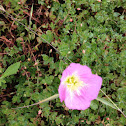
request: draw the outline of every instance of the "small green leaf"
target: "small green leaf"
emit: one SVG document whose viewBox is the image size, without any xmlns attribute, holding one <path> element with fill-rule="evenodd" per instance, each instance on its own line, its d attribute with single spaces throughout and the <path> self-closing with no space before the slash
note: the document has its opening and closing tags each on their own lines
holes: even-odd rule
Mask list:
<svg viewBox="0 0 126 126">
<path fill-rule="evenodd" d="M 44 64 L 47 65 L 49 62 L 49 58 L 46 54 L 42 54 L 43 60 L 44 60 Z"/>
<path fill-rule="evenodd" d="M 2 86 L 2 83 L 6 83 L 6 81 L 4 79 L 0 78 L 0 86 Z"/>
<path fill-rule="evenodd" d="M 97 99 L 95 100 L 97 100 L 108 106 L 112 107 L 114 109 L 118 110 L 113 104 L 109 102 L 102 98 L 97 97 Z"/>
<path fill-rule="evenodd" d="M 98 105 L 97 105 L 96 101 L 92 100 L 94 101 L 91 101 L 91 106 L 90 104 L 91 109 L 96 110 L 98 109 Z"/>
<path fill-rule="evenodd" d="M 8 67 L 7 69 L 3 74 L 1 78 L 4 78 L 11 75 L 16 74 L 20 66 L 20 62 L 16 62 L 18 63 L 15 63 Z"/>
</svg>

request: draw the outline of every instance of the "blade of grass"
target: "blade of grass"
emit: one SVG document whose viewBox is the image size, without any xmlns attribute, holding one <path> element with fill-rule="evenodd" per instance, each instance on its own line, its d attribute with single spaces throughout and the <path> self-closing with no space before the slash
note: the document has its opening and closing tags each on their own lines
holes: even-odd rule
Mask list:
<svg viewBox="0 0 126 126">
<path fill-rule="evenodd" d="M 112 107 L 114 109 L 118 110 L 113 104 L 109 102 L 102 98 L 98 97 L 97 97 L 96 101 L 97 100 L 108 106 Z"/>
<path fill-rule="evenodd" d="M 31 20 L 33 12 L 33 5 L 32 3 L 31 11 L 30 11 L 29 24 L 29 28 L 31 28 Z"/>
<path fill-rule="evenodd" d="M 100 89 L 100 90 L 108 99 L 114 106 L 117 110 L 121 112 L 126 119 L 126 116 L 118 106 L 107 96 L 105 92 Z"/>
<path fill-rule="evenodd" d="M 11 109 L 25 108 L 32 106 L 33 106 L 46 102 L 53 100 L 59 97 L 59 94 L 56 94 L 43 100 L 33 104 L 26 106 L 14 108 Z"/>
</svg>

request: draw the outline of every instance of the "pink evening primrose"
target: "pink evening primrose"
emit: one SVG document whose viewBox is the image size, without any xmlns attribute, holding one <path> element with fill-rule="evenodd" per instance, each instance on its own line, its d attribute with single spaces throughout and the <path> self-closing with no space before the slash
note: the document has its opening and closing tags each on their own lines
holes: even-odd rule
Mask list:
<svg viewBox="0 0 126 126">
<path fill-rule="evenodd" d="M 88 66 L 84 65 L 80 65 L 79 63 L 72 63 L 63 71 L 59 88 L 58 90 L 59 94 L 60 101 L 63 102 L 64 100 L 66 107 L 68 107 L 70 109 L 84 110 L 91 106 L 90 105 L 91 101 L 97 98 L 98 94 L 102 84 L 102 78 L 100 76 L 92 74 L 91 70 Z"/>
</svg>

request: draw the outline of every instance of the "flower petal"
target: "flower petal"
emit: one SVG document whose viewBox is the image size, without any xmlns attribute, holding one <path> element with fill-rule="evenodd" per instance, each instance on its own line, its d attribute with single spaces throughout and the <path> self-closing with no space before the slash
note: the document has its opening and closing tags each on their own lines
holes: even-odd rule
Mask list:
<svg viewBox="0 0 126 126">
<path fill-rule="evenodd" d="M 59 97 L 61 102 L 65 100 L 66 93 L 66 89 L 65 85 L 61 84 L 60 85 L 58 90 L 59 94 Z"/>
<path fill-rule="evenodd" d="M 85 65 L 81 65 L 78 63 L 71 63 L 67 69 L 72 73 L 76 72 L 76 71 L 80 73 L 81 75 L 81 73 L 86 74 L 92 74 L 91 69 Z"/>
<path fill-rule="evenodd" d="M 85 65 L 81 65 L 78 63 L 72 63 L 63 71 L 61 81 L 62 83 L 66 77 L 72 75 L 74 73 L 78 73 L 82 75 L 88 75 L 92 74 L 91 69 Z"/>
<path fill-rule="evenodd" d="M 68 109 L 72 109 L 75 110 L 73 109 L 80 110 L 84 110 L 90 107 L 90 103 L 92 102 L 86 100 L 82 97 L 80 96 L 79 98 L 77 95 L 73 94 L 72 98 L 71 95 L 67 90 L 66 96 L 67 94 L 67 97 L 65 99 L 65 103 L 66 107 L 70 108 Z"/>
<path fill-rule="evenodd" d="M 80 92 L 81 92 L 81 96 L 85 97 L 83 98 L 90 101 L 96 99 L 100 90 L 102 83 L 102 78 L 100 76 L 92 74 L 90 77 L 86 77 L 82 78 L 81 76 L 81 80 L 83 80 L 83 82 L 87 85 L 83 87 Z"/>
</svg>

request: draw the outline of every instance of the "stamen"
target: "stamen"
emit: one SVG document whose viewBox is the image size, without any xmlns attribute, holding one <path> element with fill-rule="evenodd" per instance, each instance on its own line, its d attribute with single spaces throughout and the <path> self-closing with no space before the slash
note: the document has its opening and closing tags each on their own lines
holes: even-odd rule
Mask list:
<svg viewBox="0 0 126 126">
<path fill-rule="evenodd" d="M 81 91 L 79 91 L 81 86 L 82 88 L 84 86 L 83 81 L 80 80 L 78 76 L 77 78 L 77 76 L 73 74 L 73 75 L 67 77 L 65 83 L 66 84 L 68 89 L 73 92 L 74 91 L 76 91 L 79 96 L 80 92 Z"/>
</svg>

